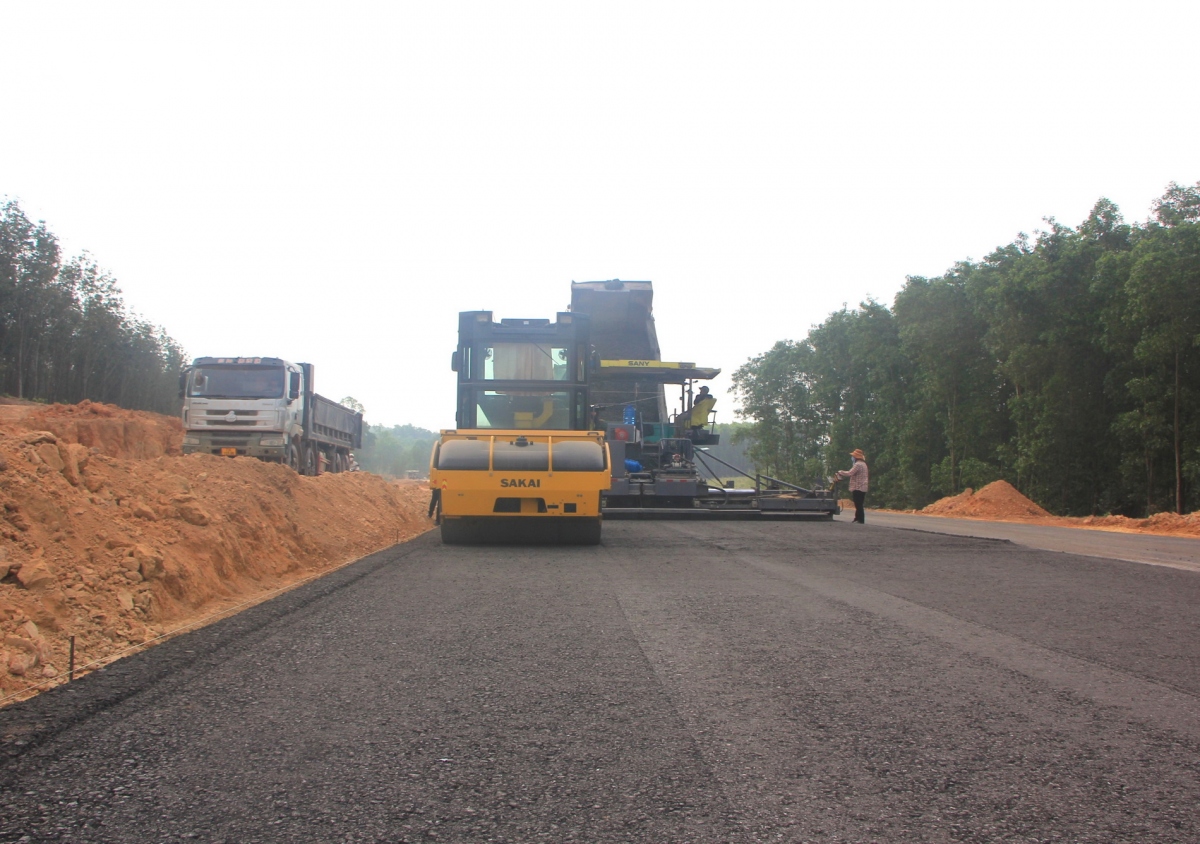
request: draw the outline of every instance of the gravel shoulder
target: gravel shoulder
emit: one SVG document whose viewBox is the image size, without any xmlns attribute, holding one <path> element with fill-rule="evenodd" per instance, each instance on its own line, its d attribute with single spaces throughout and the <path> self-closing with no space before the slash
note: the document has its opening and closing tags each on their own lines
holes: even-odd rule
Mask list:
<svg viewBox="0 0 1200 844">
<path fill-rule="evenodd" d="M 1040 525 L 978 519 L 967 519 L 892 512 L 869 511 L 869 525 L 974 537 L 1008 540 L 1028 547 L 1080 555 L 1166 566 L 1200 572 L 1200 538 L 1119 532 L 1110 530 Z M 838 519 L 849 521 L 850 516 L 844 513 Z"/>
</svg>

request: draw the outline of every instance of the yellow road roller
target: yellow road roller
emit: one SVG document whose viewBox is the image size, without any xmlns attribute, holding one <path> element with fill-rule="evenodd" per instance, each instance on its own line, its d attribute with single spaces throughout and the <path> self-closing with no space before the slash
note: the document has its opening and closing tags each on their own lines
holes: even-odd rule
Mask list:
<svg viewBox="0 0 1200 844">
<path fill-rule="evenodd" d="M 442 431 L 430 462 L 431 506 L 445 543 L 493 542 L 595 544 L 601 540 L 601 496 L 612 483 L 608 449 L 602 432 L 590 430 L 589 377 L 594 365 L 589 339 L 590 320 L 585 316 L 560 312 L 555 319 L 504 319 L 497 322 L 490 311 L 470 311 L 459 315 L 459 343 L 451 362 L 458 379 L 456 428 Z"/>
</svg>

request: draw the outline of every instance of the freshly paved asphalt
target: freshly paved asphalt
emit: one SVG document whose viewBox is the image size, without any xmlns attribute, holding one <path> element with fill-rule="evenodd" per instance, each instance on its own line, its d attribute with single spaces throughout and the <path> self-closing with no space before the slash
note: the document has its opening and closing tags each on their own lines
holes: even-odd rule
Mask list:
<svg viewBox="0 0 1200 844">
<path fill-rule="evenodd" d="M 0 841 L 207 842 L 1184 842 L 1200 840 L 1200 575 L 1188 571 L 1039 550 L 1003 541 L 835 523 L 612 523 L 598 548 L 441 547 L 435 533 L 374 556 L 255 608 L 0 713 Z"/>
</svg>

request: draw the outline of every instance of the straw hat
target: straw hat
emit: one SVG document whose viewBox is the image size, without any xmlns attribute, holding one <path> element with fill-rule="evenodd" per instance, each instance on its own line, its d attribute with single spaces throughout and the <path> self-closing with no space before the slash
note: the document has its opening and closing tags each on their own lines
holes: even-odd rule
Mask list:
<svg viewBox="0 0 1200 844">
<path fill-rule="evenodd" d="M 857 459 L 865 461 L 865 455 L 861 449 L 856 449 L 850 453 L 850 456 Z"/>
</svg>

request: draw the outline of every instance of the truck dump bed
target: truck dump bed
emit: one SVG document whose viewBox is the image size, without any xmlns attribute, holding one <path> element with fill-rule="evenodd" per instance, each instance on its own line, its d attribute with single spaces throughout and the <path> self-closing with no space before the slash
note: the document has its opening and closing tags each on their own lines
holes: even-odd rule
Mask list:
<svg viewBox="0 0 1200 844">
<path fill-rule="evenodd" d="M 313 393 L 309 408 L 310 418 L 306 427 L 312 439 L 329 444 L 347 447 L 353 449 L 361 448 L 363 423 L 362 414 L 324 397 Z"/>
</svg>

